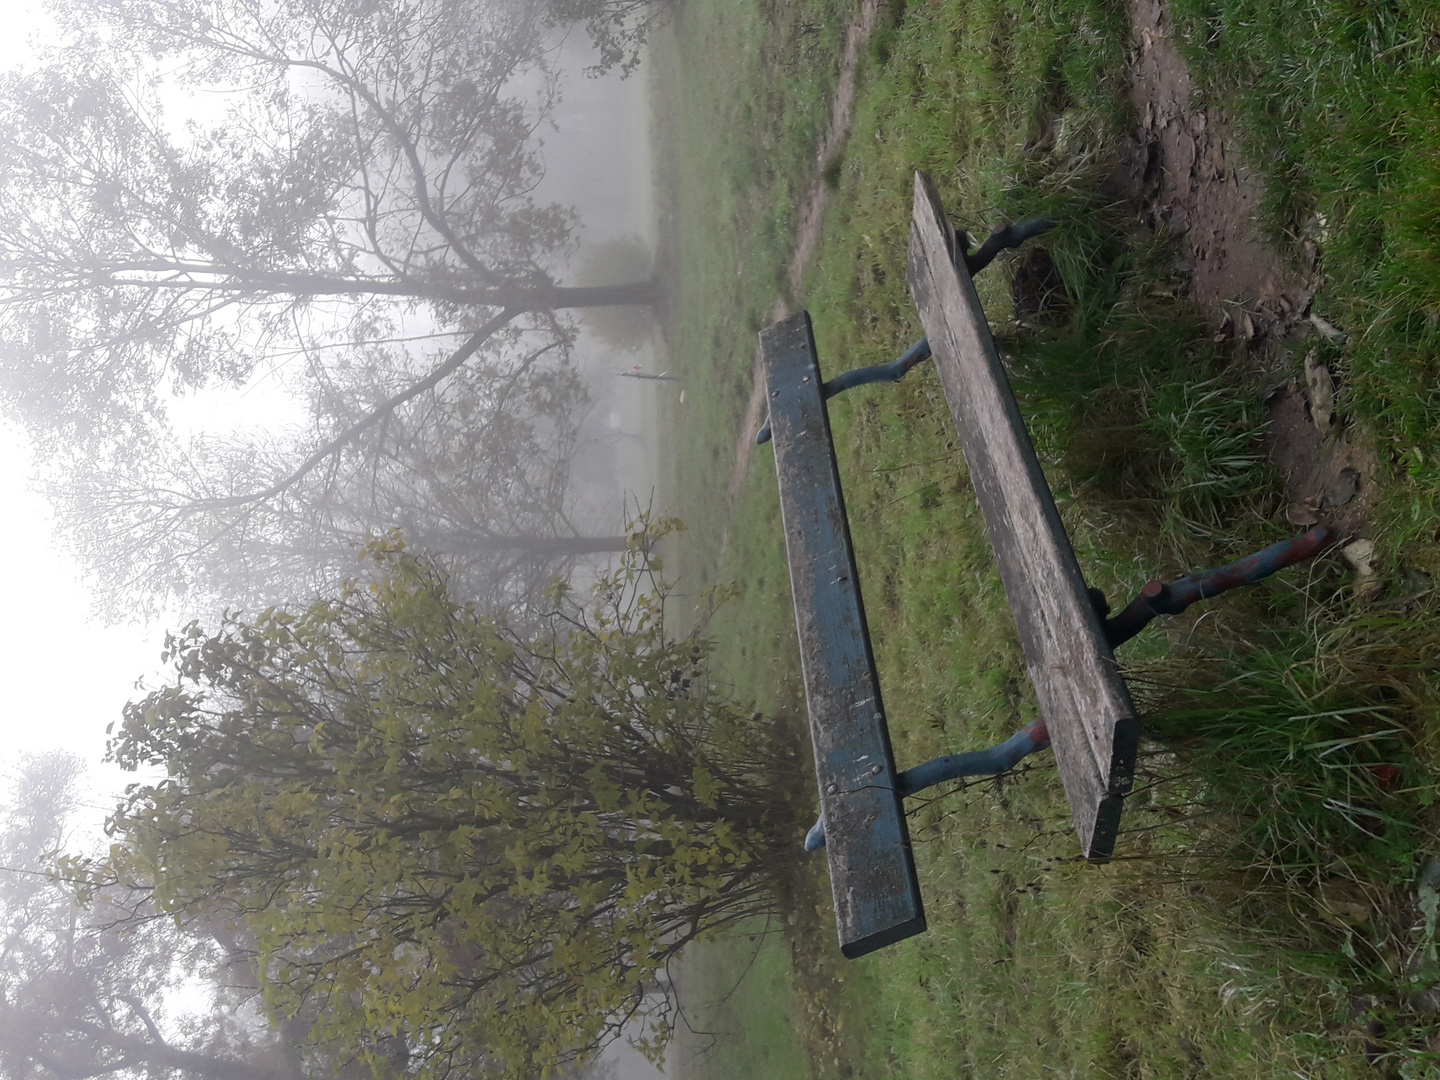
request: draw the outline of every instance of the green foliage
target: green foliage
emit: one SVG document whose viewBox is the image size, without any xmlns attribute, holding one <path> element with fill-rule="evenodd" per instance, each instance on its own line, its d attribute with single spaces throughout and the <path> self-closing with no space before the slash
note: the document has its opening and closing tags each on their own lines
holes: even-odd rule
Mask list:
<svg viewBox="0 0 1440 1080">
<path fill-rule="evenodd" d="M 378 579 L 297 613 L 272 610 L 249 622 L 232 616 L 213 634 L 193 624 L 167 643 L 175 681 L 129 707 L 109 753 L 124 768 L 164 765 L 168 779 L 135 787 L 114 818 L 113 869 L 125 879 L 152 886 L 157 904 L 182 919 L 199 915 L 242 921 L 256 939 L 266 1002 L 280 1016 L 314 1015 L 313 1038 L 379 1065 L 382 1039 L 402 1038 L 412 1074 L 430 1078 L 470 1068 L 527 1078 L 613 1038 L 628 1019 L 649 1015 L 646 1049 L 658 1053 L 669 1036 L 668 1005 L 648 995 L 670 958 L 697 936 L 770 909 L 778 830 L 787 849 L 796 825 L 766 771 L 794 766 L 760 720 L 724 697 L 708 680 L 709 643 L 698 631 L 677 640 L 665 634 L 665 590 L 645 552 L 672 523 L 660 520 L 638 533 L 617 570 L 602 577 L 585 611 L 557 587 L 554 612 L 532 633 L 520 634 L 452 600 L 440 568 L 409 554 L 398 540 L 371 543 Z"/>
</svg>

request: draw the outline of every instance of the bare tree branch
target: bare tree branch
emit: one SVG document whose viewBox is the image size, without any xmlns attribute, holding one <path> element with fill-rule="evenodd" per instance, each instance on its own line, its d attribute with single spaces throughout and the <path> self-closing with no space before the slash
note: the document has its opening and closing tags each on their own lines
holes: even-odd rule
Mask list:
<svg viewBox="0 0 1440 1080">
<path fill-rule="evenodd" d="M 268 487 L 251 493 L 223 498 L 195 500 L 184 512 L 191 513 L 236 507 L 263 501 L 277 496 L 335 454 L 361 433 L 385 419 L 398 407 L 436 386 L 468 360 L 490 336 L 514 319 L 519 312 L 507 309 L 502 311 L 473 334 L 465 344 L 428 375 L 380 404 L 316 450 L 292 472 Z"/>
</svg>

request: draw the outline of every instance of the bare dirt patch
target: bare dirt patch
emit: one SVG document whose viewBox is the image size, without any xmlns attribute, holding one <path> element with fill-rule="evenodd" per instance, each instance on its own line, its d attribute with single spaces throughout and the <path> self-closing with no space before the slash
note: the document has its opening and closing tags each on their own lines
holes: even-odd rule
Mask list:
<svg viewBox="0 0 1440 1080">
<path fill-rule="evenodd" d="M 1172 37 L 1166 0 L 1131 0 L 1130 12 L 1134 42 L 1130 95 L 1137 119 L 1113 182 L 1117 193 L 1133 204 L 1142 220 L 1176 238 L 1180 255 L 1176 269 L 1189 276 L 1189 297 L 1213 322 L 1218 338 L 1233 337 L 1261 371 L 1276 367 L 1279 341 L 1317 335 L 1333 338 L 1344 336 L 1312 311 L 1319 251 L 1311 242 L 1303 268 L 1281 257 L 1263 235 L 1257 220 L 1265 190 L 1263 175 L 1246 165 L 1225 111 L 1200 100 L 1186 62 Z M 1329 523 L 1362 534 L 1370 515 L 1368 496 L 1375 461 L 1361 438 L 1333 415 L 1333 375 L 1311 352 L 1304 379 L 1275 383 L 1266 403 L 1269 423 L 1266 444 L 1271 463 L 1284 478 L 1290 520 L 1296 524 Z"/>
<path fill-rule="evenodd" d="M 1265 443 L 1271 463 L 1284 478 L 1289 505 L 1286 518 L 1295 525 L 1308 526 L 1322 522 L 1362 536 L 1371 511 L 1369 478 L 1374 475 L 1375 461 L 1365 441 L 1348 439 L 1343 431 L 1319 426 L 1309 395 L 1295 386 L 1284 385 L 1267 402 L 1268 425 Z"/>
<path fill-rule="evenodd" d="M 825 169 L 838 159 L 850 130 L 859 61 L 877 23 L 879 0 L 865 0 L 860 11 L 847 30 L 845 47 L 832 106 L 830 124 L 817 150 L 815 173 L 800 207 L 795 249 L 787 271 L 787 283 L 791 297 L 800 293 L 806 271 L 817 247 L 829 198 L 829 189 L 824 181 Z M 741 431 L 735 446 L 734 462 L 727 492 L 733 498 L 743 486 L 762 420 L 764 401 L 764 381 L 760 354 L 757 345 L 752 389 Z M 769 313 L 768 322 L 778 321 L 790 313 L 788 298 L 778 296 Z"/>
<path fill-rule="evenodd" d="M 1132 0 L 1130 11 L 1135 48 L 1130 95 L 1138 122 L 1123 156 L 1116 185 L 1154 226 L 1166 229 L 1181 242 L 1180 270 L 1189 273 L 1191 298 L 1220 325 L 1249 340 L 1260 334 L 1283 336 L 1306 314 L 1313 295 L 1308 283 L 1279 257 L 1261 234 L 1256 219 L 1264 193 L 1264 177 L 1244 164 L 1225 113 L 1198 100 L 1188 66 L 1170 35 L 1168 5 L 1162 0 Z"/>
<path fill-rule="evenodd" d="M 1200 99 L 1186 62 L 1172 37 L 1166 0 L 1130 0 L 1133 43 L 1130 95 L 1137 123 L 1125 143 L 1112 184 L 1116 195 L 1131 203 L 1147 225 L 1167 230 L 1178 242 L 1180 271 L 1189 277 L 1189 298 L 1210 318 L 1217 336 L 1233 338 L 1263 370 L 1274 364 L 1280 341 L 1340 333 L 1312 311 L 1319 251 L 1310 243 L 1304 267 L 1282 257 L 1263 235 L 1257 219 L 1264 193 L 1264 176 L 1247 165 L 1226 112 Z M 1375 460 L 1361 435 L 1332 414 L 1332 373 L 1312 359 L 1305 379 L 1276 382 L 1266 404 L 1269 422 L 1266 445 L 1272 464 L 1285 479 L 1289 519 L 1296 524 L 1332 523 L 1363 535 L 1370 516 L 1369 495 Z M 817 151 L 815 173 L 800 210 L 796 246 L 786 275 L 790 293 L 797 296 L 818 243 L 829 193 L 822 174 L 841 152 L 849 132 L 860 57 L 878 20 L 878 0 L 867 0 L 849 28 L 828 130 Z M 736 444 L 728 494 L 733 498 L 744 484 L 764 410 L 764 382 L 757 348 L 752 389 Z M 790 313 L 788 299 L 779 297 L 768 314 L 772 322 Z"/>
</svg>

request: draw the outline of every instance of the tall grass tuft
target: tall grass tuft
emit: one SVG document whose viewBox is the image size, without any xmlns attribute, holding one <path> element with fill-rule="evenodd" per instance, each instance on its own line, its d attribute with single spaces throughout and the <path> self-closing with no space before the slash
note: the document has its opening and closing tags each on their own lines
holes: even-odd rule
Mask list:
<svg viewBox="0 0 1440 1080">
<path fill-rule="evenodd" d="M 1076 308 L 1067 324 L 1059 328 L 1020 328 L 1000 338 L 1038 450 L 1082 493 L 1091 513 L 1123 513 L 1148 522 L 1144 531 L 1193 560 L 1215 556 L 1215 541 L 1224 551 L 1257 538 L 1255 505 L 1272 503 L 1276 484 L 1264 465 L 1264 409 L 1249 379 L 1213 341 L 1156 270 L 1169 261 L 1167 244 L 1126 236 L 1097 213 L 1084 231 L 1059 237 L 1056 260 Z"/>
<path fill-rule="evenodd" d="M 1419 719 L 1388 679 L 1377 683 L 1358 679 L 1349 670 L 1369 627 L 1352 623 L 1316 638 L 1303 626 L 1253 631 L 1253 643 L 1203 657 L 1176 657 L 1152 662 L 1129 674 L 1132 686 L 1142 691 L 1149 730 L 1172 750 L 1181 750 L 1197 784 L 1192 801 L 1216 817 L 1217 826 L 1203 831 L 1235 865 L 1282 890 L 1293 886 L 1307 889 L 1336 862 L 1406 863 L 1413 854 L 1415 826 L 1397 813 L 1407 778 L 1417 778 L 1408 731 Z"/>
<path fill-rule="evenodd" d="M 1370 1017 L 1366 1050 L 1419 1070 L 1430 1057 L 1432 987 L 1440 986 L 1435 939 L 1440 877 L 1434 722 L 1440 703 L 1440 616 L 1432 600 L 1420 619 L 1399 608 L 1355 612 L 1334 588 L 1341 583 L 1322 572 L 1316 584 L 1294 617 L 1249 625 L 1241 636 L 1207 635 L 1168 656 L 1133 665 L 1126 673 L 1155 744 L 1129 811 L 1131 828 L 1156 830 L 1152 849 L 1164 871 L 1194 883 L 1251 942 L 1270 944 L 1273 962 L 1282 962 L 1331 988 L 1338 1032 L 1358 1014 Z"/>
</svg>

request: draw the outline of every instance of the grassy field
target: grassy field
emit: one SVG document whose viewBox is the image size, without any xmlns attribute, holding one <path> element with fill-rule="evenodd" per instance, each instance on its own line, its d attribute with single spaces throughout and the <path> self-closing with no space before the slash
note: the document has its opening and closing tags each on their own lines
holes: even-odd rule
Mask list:
<svg viewBox="0 0 1440 1080">
<path fill-rule="evenodd" d="M 810 1067 L 801 1043 L 796 1036 L 805 1002 L 797 993 L 791 969 L 791 952 L 778 925 L 699 944 L 686 956 L 679 984 L 685 1013 L 677 1022 L 678 1035 L 667 1060 L 680 1075 L 697 1078 L 808 1077 Z"/>
<path fill-rule="evenodd" d="M 1435 810 L 1439 635 L 1436 614 L 1440 316 L 1440 6 L 1377 9 L 1343 2 L 1175 4 L 1187 56 L 1206 97 L 1230 109 L 1270 180 L 1265 227 L 1287 255 L 1318 238 L 1326 265 L 1319 302 L 1350 332 L 1347 342 L 1284 341 L 1263 359 L 1212 337 L 1186 303 L 1172 248 L 1106 192 L 1128 117 L 1124 5 L 942 0 L 886 5 L 862 66 L 854 129 L 831 186 L 822 250 L 793 304 L 811 310 L 826 373 L 891 358 L 921 334 L 903 279 L 912 171 L 926 168 L 968 230 L 1041 213 L 1062 222 L 1044 241 L 1064 285 L 1062 300 L 1015 318 L 1009 259 L 986 271 L 979 286 L 1084 569 L 1116 601 L 1148 581 L 1219 563 L 1294 532 L 1260 449 L 1263 390 L 1318 346 L 1340 380 L 1340 411 L 1366 425 L 1381 462 L 1375 531 L 1381 590 L 1357 598 L 1345 563 L 1333 556 L 1169 621 L 1121 651 L 1149 736 L 1116 859 L 1106 867 L 1077 864 L 1058 778 L 1048 758 L 924 802 L 911 819 L 932 931 L 856 964 L 837 956 L 823 866 L 801 863 L 786 938 L 730 999 L 738 1029 L 764 1032 L 764 1050 L 698 1060 L 695 1076 L 1377 1076 L 1440 1075 L 1435 889 L 1422 869 L 1440 850 Z M 787 723 L 804 722 L 772 466 L 762 448 L 734 497 L 727 490 L 752 378 L 755 336 L 784 287 L 800 192 L 811 177 L 851 4 L 830 2 L 704 4 L 691 0 L 655 53 L 667 245 L 661 261 L 673 293 L 666 335 L 687 393 L 668 418 L 671 482 L 690 532 L 671 564 L 686 588 L 733 581 L 740 593 L 712 623 L 737 691 Z M 899 385 L 847 394 L 831 410 L 896 752 L 901 764 L 998 741 L 1035 714 L 1015 635 L 937 380 L 925 366 Z M 756 947 L 740 939 L 711 945 L 714 970 L 733 971 Z"/>
</svg>

